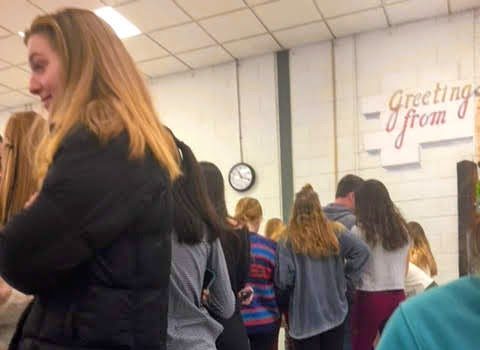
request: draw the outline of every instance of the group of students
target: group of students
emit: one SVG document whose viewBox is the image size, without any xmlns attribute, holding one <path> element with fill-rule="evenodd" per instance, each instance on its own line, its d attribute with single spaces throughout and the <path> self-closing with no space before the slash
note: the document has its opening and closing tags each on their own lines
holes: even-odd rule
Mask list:
<svg viewBox="0 0 480 350">
<path fill-rule="evenodd" d="M 399 306 L 408 293 L 414 294 L 434 286 L 433 280 L 411 275 L 411 293 L 408 289 L 407 264 L 432 277 L 437 270 L 427 245 L 417 250 L 410 248 L 423 240 L 399 213 L 382 182 L 349 175 L 340 180 L 335 202 L 322 209 L 317 193 L 307 184 L 296 194 L 289 222 L 269 239 L 258 233 L 263 214 L 259 202 L 252 198 L 241 198 L 232 217 L 227 211 L 222 173 L 213 163 L 197 161 L 191 149 L 157 119 L 148 89 L 127 50 L 109 26 L 89 10 L 67 9 L 37 17 L 25 34 L 31 68 L 30 91 L 39 96 L 48 113 L 48 122 L 32 112 L 14 114 L 8 121 L 3 142 L 0 193 L 1 224 L 0 241 L 0 312 L 1 346 L 19 350 L 116 349 L 160 350 L 171 349 L 257 349 L 270 350 L 276 348 L 281 314 L 285 314 L 289 343 L 294 349 L 340 349 L 351 341 L 353 350 L 371 349 L 377 342 L 380 349 L 441 349 L 445 343 L 472 350 L 480 344 L 478 332 L 480 282 L 474 277 L 432 291 Z M 437 324 L 446 309 L 450 328 Z"/>
</svg>

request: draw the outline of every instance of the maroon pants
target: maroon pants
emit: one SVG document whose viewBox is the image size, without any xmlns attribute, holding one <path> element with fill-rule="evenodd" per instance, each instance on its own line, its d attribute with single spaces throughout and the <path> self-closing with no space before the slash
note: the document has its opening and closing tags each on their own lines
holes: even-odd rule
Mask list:
<svg viewBox="0 0 480 350">
<path fill-rule="evenodd" d="M 352 350 L 369 350 L 373 349 L 373 344 L 378 332 L 380 334 L 389 318 L 401 302 L 405 300 L 405 294 L 403 290 L 393 290 L 391 291 L 381 291 L 377 292 L 357 291 L 355 297 L 352 312 Z"/>
</svg>

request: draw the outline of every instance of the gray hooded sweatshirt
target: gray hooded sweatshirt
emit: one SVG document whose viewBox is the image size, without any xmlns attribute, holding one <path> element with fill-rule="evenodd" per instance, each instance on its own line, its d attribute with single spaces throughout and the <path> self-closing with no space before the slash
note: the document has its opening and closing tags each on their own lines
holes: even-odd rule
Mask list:
<svg viewBox="0 0 480 350">
<path fill-rule="evenodd" d="M 335 203 L 331 203 L 322 209 L 324 213 L 329 220 L 339 222 L 345 226 L 350 231 L 356 222 L 356 218 L 352 211 L 348 208 Z"/>
</svg>

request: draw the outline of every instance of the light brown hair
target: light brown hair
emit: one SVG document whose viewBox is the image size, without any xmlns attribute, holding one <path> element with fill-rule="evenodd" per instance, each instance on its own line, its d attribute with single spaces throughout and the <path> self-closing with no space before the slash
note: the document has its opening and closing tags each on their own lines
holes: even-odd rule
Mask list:
<svg viewBox="0 0 480 350">
<path fill-rule="evenodd" d="M 286 228 L 286 226 L 281 219 L 277 218 L 272 218 L 267 221 L 265 228 L 265 236 L 270 239 L 274 241 L 278 241 L 282 236 Z"/>
<path fill-rule="evenodd" d="M 178 153 L 171 135 L 157 118 L 150 95 L 143 78 L 137 69 L 133 60 L 120 40 L 109 25 L 89 10 L 67 8 L 54 13 L 37 17 L 25 33 L 25 44 L 34 35 L 44 35 L 49 41 L 52 48 L 59 56 L 62 68 L 61 79 L 62 94 L 53 100 L 50 115 L 50 121 L 54 129 L 42 144 L 39 160 L 40 174 L 44 176 L 65 136 L 77 125 L 82 124 L 94 133 L 101 141 L 105 142 L 125 130 L 130 140 L 130 157 L 139 158 L 144 156 L 147 146 L 160 164 L 165 168 L 172 180 L 180 176 Z"/>
<path fill-rule="evenodd" d="M 34 170 L 34 162 L 33 155 L 41 140 L 48 131 L 47 121 L 34 112 L 20 112 L 12 115 L 8 120 L 5 131 L 2 159 L 2 179 L 0 185 L 0 224 L 5 225 L 9 218 L 21 211 L 28 199 L 38 190 L 36 178 Z"/>
<path fill-rule="evenodd" d="M 288 240 L 291 244 L 294 253 L 306 255 L 313 258 L 321 258 L 339 254 L 340 247 L 337 235 L 346 230 L 344 226 L 338 223 L 327 220 L 322 211 L 319 197 L 310 184 L 306 184 L 296 195 L 291 218 L 288 225 L 287 230 Z"/>
<path fill-rule="evenodd" d="M 235 209 L 235 213 L 234 218 L 240 226 L 247 226 L 249 225 L 254 226 L 259 225 L 263 217 L 263 213 L 262 208 L 258 200 L 254 198 L 250 197 L 242 197 L 237 203 Z"/>
<path fill-rule="evenodd" d="M 407 224 L 410 235 L 413 241 L 413 244 L 410 250 L 409 258 L 410 262 L 414 264 L 423 270 L 430 273 L 432 277 L 438 274 L 437 266 L 436 262 L 433 256 L 428 240 L 422 227 L 418 222 L 412 221 Z"/>
</svg>

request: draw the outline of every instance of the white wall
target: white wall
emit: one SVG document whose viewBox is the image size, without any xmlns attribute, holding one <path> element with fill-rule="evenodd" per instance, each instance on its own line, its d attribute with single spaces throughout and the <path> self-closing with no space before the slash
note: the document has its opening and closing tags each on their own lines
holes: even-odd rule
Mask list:
<svg viewBox="0 0 480 350">
<path fill-rule="evenodd" d="M 337 180 L 347 173 L 354 173 L 366 178 L 378 178 L 386 184 L 393 198 L 408 220 L 418 220 L 426 230 L 439 266 L 439 283 L 458 277 L 457 199 L 456 178 L 456 162 L 465 159 L 474 159 L 473 140 L 453 141 L 421 147 L 421 164 L 385 169 L 380 163 L 380 154 L 364 152 L 363 137 L 369 132 L 379 130 L 378 120 L 368 120 L 360 115 L 359 106 L 362 98 L 391 93 L 397 88 L 430 87 L 433 81 L 443 82 L 472 79 L 480 84 L 480 11 L 476 10 L 442 18 L 425 20 L 389 29 L 356 35 L 330 42 L 326 42 L 290 50 L 290 65 L 294 186 L 295 192 L 308 181 L 316 188 L 324 205 L 333 200 Z M 224 175 L 227 191 L 227 203 L 232 214 L 236 202 L 242 195 L 235 192 L 228 185 L 227 176 L 229 168 L 240 160 L 237 95 L 234 62 L 213 67 L 161 78 L 151 83 L 153 98 L 162 119 L 178 136 L 192 147 L 198 159 L 212 161 L 218 165 Z M 275 54 L 240 61 L 239 68 L 244 160 L 254 166 L 258 176 L 257 185 L 244 195 L 257 197 L 263 205 L 265 218 L 282 215 Z M 0 129 L 8 116 L 0 115 Z M 337 163 L 333 154 L 337 149 Z"/>
<path fill-rule="evenodd" d="M 227 177 L 229 169 L 240 160 L 240 151 L 236 76 L 234 62 L 200 70 L 170 76 L 156 80 L 150 85 L 155 104 L 162 120 L 175 132 L 178 137 L 190 145 L 199 160 L 206 160 L 214 163 L 222 170 L 227 190 L 227 204 L 232 215 L 237 200 L 245 195 L 257 198 L 262 204 L 265 219 L 275 216 L 281 217 L 281 200 L 279 147 L 277 117 L 275 55 L 272 54 L 240 61 L 239 72 L 242 129 L 244 161 L 252 165 L 257 172 L 257 181 L 255 187 L 243 194 L 239 194 L 230 188 Z"/>
<path fill-rule="evenodd" d="M 416 220 L 422 224 L 430 240 L 440 270 L 439 281 L 444 282 L 458 277 L 457 193 L 456 162 L 465 159 L 474 160 L 474 143 L 472 139 L 452 141 L 421 147 L 421 164 L 385 169 L 380 163 L 380 153 L 366 153 L 363 148 L 363 138 L 367 133 L 381 129 L 378 120 L 368 120 L 359 114 L 359 104 L 362 98 L 370 96 L 387 95 L 400 88 L 431 87 L 436 81 L 443 82 L 469 79 L 479 81 L 477 65 L 480 69 L 480 13 L 471 11 L 453 16 L 416 22 L 391 29 L 362 34 L 337 40 L 334 45 L 336 65 L 332 65 L 332 53 L 330 43 L 323 43 L 291 50 L 291 64 L 294 173 L 296 190 L 308 181 L 316 186 L 324 204 L 333 200 L 335 187 L 333 147 L 335 140 L 333 98 L 336 91 L 338 166 L 338 178 L 347 173 L 354 173 L 366 178 L 377 178 L 386 184 L 392 197 L 408 220 Z M 332 77 L 334 71 L 336 79 L 334 85 Z"/>
</svg>

